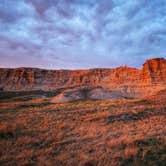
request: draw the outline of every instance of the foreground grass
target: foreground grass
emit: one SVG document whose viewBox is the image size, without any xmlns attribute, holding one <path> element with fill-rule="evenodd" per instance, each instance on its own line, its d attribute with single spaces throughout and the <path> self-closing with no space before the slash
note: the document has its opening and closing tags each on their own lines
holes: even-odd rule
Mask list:
<svg viewBox="0 0 166 166">
<path fill-rule="evenodd" d="M 48 98 L 42 99 L 33 99 L 29 98 L 26 100 L 6 100 L 0 103 L 0 165 L 51 165 L 64 166 L 68 165 L 77 166 L 96 166 L 133 165 L 166 165 L 166 130 L 165 126 L 166 122 L 166 104 L 157 104 L 152 101 L 142 100 L 143 101 L 131 100 L 107 101 L 81 101 L 63 104 L 50 104 Z"/>
</svg>

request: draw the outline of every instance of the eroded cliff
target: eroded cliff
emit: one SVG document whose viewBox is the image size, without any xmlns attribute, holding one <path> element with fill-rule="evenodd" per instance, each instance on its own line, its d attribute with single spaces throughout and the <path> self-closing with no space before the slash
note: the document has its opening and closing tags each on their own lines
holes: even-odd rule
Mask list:
<svg viewBox="0 0 166 166">
<path fill-rule="evenodd" d="M 100 69 L 78 70 L 48 70 L 33 68 L 27 68 L 5 69 L 0 69 L 0 89 L 4 91 L 18 91 L 41 90 L 48 91 L 52 90 L 56 90 L 60 88 L 67 88 L 81 86 L 85 85 L 89 86 L 100 86 L 107 90 L 111 93 L 116 94 L 123 96 L 130 97 L 140 97 L 152 94 L 158 91 L 166 88 L 166 60 L 163 58 L 157 58 L 151 59 L 146 61 L 143 65 L 142 69 L 131 68 L 126 66 L 113 69 Z"/>
</svg>

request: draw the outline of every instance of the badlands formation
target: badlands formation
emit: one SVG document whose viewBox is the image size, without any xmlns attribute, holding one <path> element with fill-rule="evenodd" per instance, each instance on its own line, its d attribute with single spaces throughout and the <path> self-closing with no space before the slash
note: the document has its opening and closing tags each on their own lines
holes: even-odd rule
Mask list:
<svg viewBox="0 0 166 166">
<path fill-rule="evenodd" d="M 165 89 L 166 89 L 166 59 L 162 58 L 154 58 L 146 61 L 143 65 L 142 69 L 133 68 L 125 66 L 112 69 L 106 69 L 102 68 L 83 70 L 49 70 L 34 68 L 17 68 L 13 69 L 1 68 L 0 71 L 0 90 L 3 91 L 38 91 L 38 90 L 55 92 L 55 97 L 51 101 L 56 103 L 62 102 L 66 102 L 75 100 L 90 99 L 100 99 L 104 100 L 109 99 L 134 98 L 141 98 L 153 95 Z"/>
</svg>

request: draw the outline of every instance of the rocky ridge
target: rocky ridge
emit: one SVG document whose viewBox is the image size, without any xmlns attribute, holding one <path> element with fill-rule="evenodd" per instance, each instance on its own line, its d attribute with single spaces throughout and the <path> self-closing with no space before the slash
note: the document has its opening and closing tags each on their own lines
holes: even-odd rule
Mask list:
<svg viewBox="0 0 166 166">
<path fill-rule="evenodd" d="M 61 88 L 68 89 L 78 87 L 86 89 L 84 86 L 89 87 L 89 86 L 96 87 L 102 87 L 95 90 L 93 88 L 93 94 L 101 93 L 105 96 L 109 96 L 108 93 L 113 94 L 109 97 L 112 98 L 112 95 L 116 96 L 133 97 L 142 97 L 146 96 L 151 95 L 161 90 L 166 89 L 166 59 L 162 58 L 155 58 L 146 61 L 143 65 L 143 69 L 131 68 L 126 66 L 113 69 L 102 69 L 102 68 L 83 70 L 49 70 L 34 68 L 18 68 L 12 69 L 0 68 L 0 87 L 1 91 L 28 91 L 39 90 L 48 91 L 57 90 Z"/>
</svg>

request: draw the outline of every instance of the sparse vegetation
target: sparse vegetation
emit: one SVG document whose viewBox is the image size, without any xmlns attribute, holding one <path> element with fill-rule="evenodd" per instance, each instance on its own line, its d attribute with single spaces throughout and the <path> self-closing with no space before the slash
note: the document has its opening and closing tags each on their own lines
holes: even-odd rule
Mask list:
<svg viewBox="0 0 166 166">
<path fill-rule="evenodd" d="M 61 90 L 53 91 L 43 91 L 40 90 L 36 91 L 23 91 L 21 92 L 17 91 L 19 92 L 12 91 L 6 92 L 4 91 L 0 92 L 0 98 L 1 102 L 8 101 L 9 101 L 10 98 L 13 101 L 26 101 L 30 100 L 34 98 L 38 98 L 43 96 L 44 97 L 52 97 L 61 92 L 59 91 Z"/>
<path fill-rule="evenodd" d="M 145 165 L 149 166 L 158 165 L 165 166 L 166 156 L 166 130 L 165 126 L 166 120 L 166 103 L 157 105 L 156 103 L 146 101 L 146 102 L 131 100 L 103 101 L 78 101 L 61 104 L 57 104 L 49 103 L 49 98 L 40 98 L 40 96 L 33 98 L 29 98 L 26 100 L 15 100 L 16 97 L 20 99 L 25 97 L 25 93 L 24 95 L 16 96 L 10 98 L 10 100 L 4 99 L 0 104 L 0 165 L 47 165 L 64 166 L 68 165 L 89 166 L 103 166 L 133 165 L 140 166 Z"/>
</svg>

